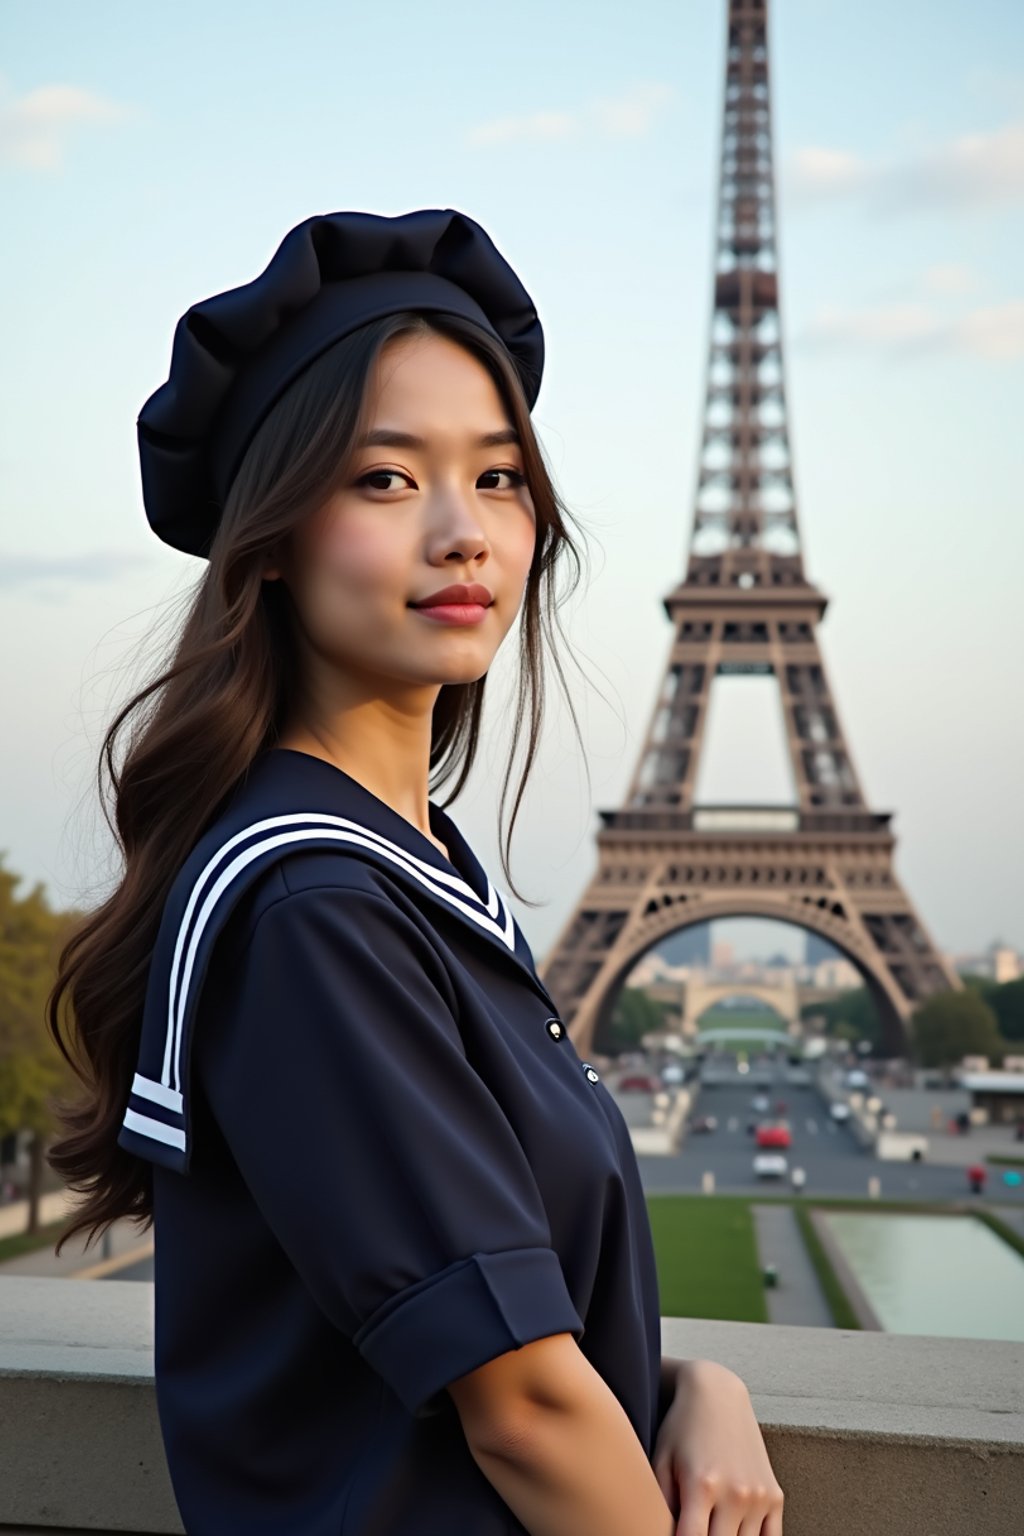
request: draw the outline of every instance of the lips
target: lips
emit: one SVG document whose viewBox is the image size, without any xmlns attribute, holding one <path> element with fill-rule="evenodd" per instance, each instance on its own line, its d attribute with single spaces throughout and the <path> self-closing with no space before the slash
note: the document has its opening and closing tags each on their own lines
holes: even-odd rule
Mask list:
<svg viewBox="0 0 1024 1536">
<path fill-rule="evenodd" d="M 410 606 L 422 608 L 438 606 L 471 605 L 489 606 L 493 600 L 491 592 L 482 584 L 454 584 L 439 590 L 420 601 L 411 603 Z"/>
</svg>

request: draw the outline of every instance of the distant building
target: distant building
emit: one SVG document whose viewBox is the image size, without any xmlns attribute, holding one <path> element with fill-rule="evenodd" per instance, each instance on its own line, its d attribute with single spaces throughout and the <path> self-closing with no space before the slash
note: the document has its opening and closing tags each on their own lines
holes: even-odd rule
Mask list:
<svg viewBox="0 0 1024 1536">
<path fill-rule="evenodd" d="M 684 984 L 693 971 L 689 965 L 671 964 L 659 951 L 653 950 L 642 957 L 628 974 L 628 984 L 632 987 L 651 987 L 666 983 Z"/>
<path fill-rule="evenodd" d="M 961 954 L 954 957 L 954 966 L 959 974 L 973 974 L 986 977 L 1000 985 L 1019 979 L 1024 971 L 1020 954 L 998 939 L 981 954 Z"/>
<path fill-rule="evenodd" d="M 991 954 L 992 960 L 992 979 L 999 984 L 1015 981 L 1020 978 L 1022 971 L 1021 956 L 1009 946 L 992 946 Z"/>
<path fill-rule="evenodd" d="M 842 991 L 854 989 L 863 984 L 861 975 L 851 962 L 841 957 L 831 957 L 822 961 L 815 966 L 812 973 L 813 984 L 816 988 Z"/>
<path fill-rule="evenodd" d="M 959 1077 L 960 1085 L 970 1093 L 972 1108 L 982 1108 L 988 1112 L 989 1121 L 994 1124 L 1014 1123 L 1020 1119 L 1024 1119 L 1024 1072 L 989 1071 L 985 1072 L 960 1072 Z"/>
<path fill-rule="evenodd" d="M 715 940 L 711 947 L 711 965 L 714 970 L 728 970 L 735 962 L 735 950 L 733 944 L 725 940 Z"/>
</svg>

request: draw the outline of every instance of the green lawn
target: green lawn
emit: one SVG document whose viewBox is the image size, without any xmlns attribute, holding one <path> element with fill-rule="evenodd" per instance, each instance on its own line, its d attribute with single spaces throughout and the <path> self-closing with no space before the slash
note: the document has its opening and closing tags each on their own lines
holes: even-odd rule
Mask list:
<svg viewBox="0 0 1024 1536">
<path fill-rule="evenodd" d="M 698 1029 L 743 1029 L 750 1028 L 771 1030 L 778 1034 L 780 1042 L 787 1043 L 790 1039 L 785 1021 L 775 1012 L 765 1009 L 727 1008 L 717 1005 L 703 1013 L 698 1023 Z M 715 1042 L 717 1049 L 749 1054 L 750 1052 L 770 1048 L 772 1041 L 731 1040 L 724 1037 Z"/>
<path fill-rule="evenodd" d="M 768 1316 L 749 1201 L 741 1197 L 694 1195 L 650 1195 L 647 1201 L 656 1252 L 662 1315 L 767 1322 Z"/>
<path fill-rule="evenodd" d="M 784 1036 L 787 1029 L 786 1021 L 777 1013 L 768 1009 L 759 1009 L 729 1008 L 716 1005 L 702 1013 L 698 1023 L 698 1028 L 719 1028 L 732 1026 L 739 1028 L 759 1028 L 774 1029 Z"/>
</svg>

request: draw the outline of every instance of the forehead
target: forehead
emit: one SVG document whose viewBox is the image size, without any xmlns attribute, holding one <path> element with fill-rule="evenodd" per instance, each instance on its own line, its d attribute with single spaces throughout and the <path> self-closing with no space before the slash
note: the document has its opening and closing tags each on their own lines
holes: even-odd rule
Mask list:
<svg viewBox="0 0 1024 1536">
<path fill-rule="evenodd" d="M 468 349 L 445 336 L 419 334 L 394 338 L 381 351 L 368 384 L 367 419 L 370 424 L 415 416 L 422 424 L 432 420 L 447 430 L 459 422 L 474 433 L 512 425 L 500 391 L 488 367 Z"/>
</svg>

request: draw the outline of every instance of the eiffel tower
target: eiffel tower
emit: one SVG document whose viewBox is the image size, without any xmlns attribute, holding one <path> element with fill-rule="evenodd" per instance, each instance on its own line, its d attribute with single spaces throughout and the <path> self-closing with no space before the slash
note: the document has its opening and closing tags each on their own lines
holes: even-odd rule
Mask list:
<svg viewBox="0 0 1024 1536">
<path fill-rule="evenodd" d="M 816 635 L 828 601 L 804 574 L 786 418 L 779 296 L 767 35 L 767 0 L 729 0 L 713 301 L 703 429 L 691 540 L 685 576 L 662 600 L 675 632 L 644 744 L 622 807 L 599 812 L 598 868 L 539 970 L 579 1051 L 587 1055 L 607 1024 L 617 993 L 634 964 L 655 944 L 687 926 L 734 915 L 791 922 L 829 941 L 857 967 L 879 1011 L 884 1051 L 905 1054 L 907 1018 L 926 995 L 962 985 L 934 945 L 894 872 L 891 813 L 869 810 L 847 747 Z M 780 691 L 797 799 L 795 806 L 699 806 L 694 795 L 713 679 L 736 674 L 773 675 Z"/>
</svg>

